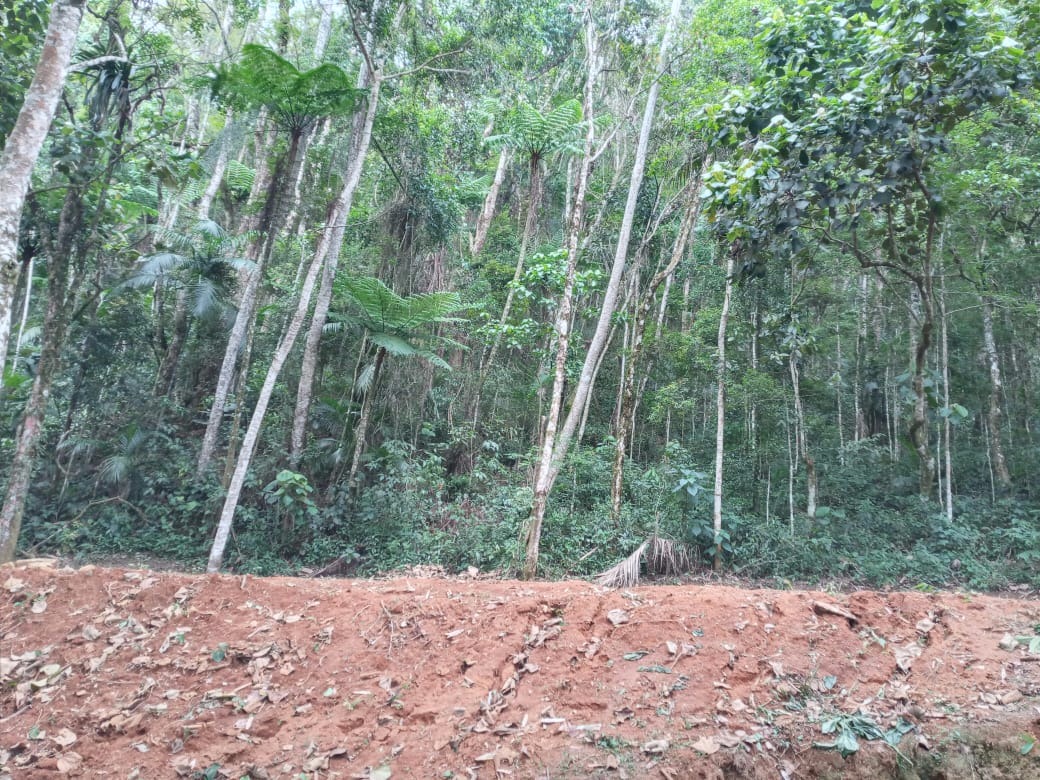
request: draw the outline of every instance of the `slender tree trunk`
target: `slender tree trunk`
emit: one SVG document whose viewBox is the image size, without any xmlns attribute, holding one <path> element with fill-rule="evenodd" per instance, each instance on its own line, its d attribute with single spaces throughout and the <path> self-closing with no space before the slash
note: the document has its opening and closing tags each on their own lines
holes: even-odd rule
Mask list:
<svg viewBox="0 0 1040 780">
<path fill-rule="evenodd" d="M 668 265 L 651 279 L 639 302 L 634 322 L 627 367 L 622 380 L 623 389 L 619 419 L 615 432 L 615 453 L 612 486 L 611 518 L 616 526 L 620 521 L 624 476 L 623 471 L 628 434 L 632 427 L 636 398 L 636 375 L 644 337 L 646 322 L 654 303 L 657 290 L 673 273 L 683 258 L 688 240 L 696 224 L 700 212 L 699 180 L 703 172 L 703 166 L 694 187 L 692 198 L 685 211 Z"/>
<path fill-rule="evenodd" d="M 225 117 L 224 134 L 219 138 L 220 147 L 213 171 L 198 205 L 197 212 L 198 219 L 203 220 L 209 219 L 212 206 L 220 187 L 227 168 L 230 152 L 230 140 L 226 136 L 232 122 L 233 112 L 229 107 L 226 112 Z"/>
<path fill-rule="evenodd" d="M 217 527 L 206 570 L 212 572 L 219 571 L 237 507 L 266 412 L 281 370 L 293 347 L 309 310 L 319 272 L 328 258 L 337 256 L 341 249 L 349 206 L 355 185 L 348 180 L 337 198 L 329 208 L 327 220 L 312 261 L 302 284 L 295 312 L 273 357 L 246 432 Z"/>
<path fill-rule="evenodd" d="M 178 289 L 174 313 L 172 338 L 161 360 L 153 390 L 153 394 L 157 397 L 166 397 L 172 392 L 177 368 L 182 350 L 187 338 L 189 330 L 188 305 L 188 289 Z"/>
<path fill-rule="evenodd" d="M 800 388 L 800 351 L 793 346 L 789 358 L 789 373 L 791 378 L 794 409 L 795 439 L 797 454 L 805 465 L 807 494 L 806 514 L 812 521 L 816 517 L 818 485 L 815 461 L 808 446 L 804 408 Z"/>
<path fill-rule="evenodd" d="M 329 257 L 326 261 L 304 348 L 290 443 L 290 459 L 294 467 L 299 463 L 305 443 L 307 421 L 311 404 L 322 333 L 325 326 L 332 298 L 334 282 L 339 260 L 338 253 Z M 373 125 L 378 106 L 380 80 L 371 78 L 365 65 L 358 79 L 359 88 L 369 87 L 367 108 L 364 113 L 356 114 L 352 129 L 351 160 L 344 191 L 346 200 L 344 220 L 349 213 L 361 175 L 371 139 Z"/>
<path fill-rule="evenodd" d="M 371 417 L 371 412 L 377 387 L 377 383 L 387 354 L 385 348 L 378 347 L 374 361 L 372 379 L 364 398 L 355 435 L 355 441 L 348 478 L 348 489 L 354 491 L 357 486 L 357 477 L 367 435 L 367 431 Z"/>
<path fill-rule="evenodd" d="M 483 206 L 476 223 L 473 234 L 470 238 L 470 252 L 473 257 L 477 257 L 482 252 L 495 213 L 498 197 L 508 166 L 510 154 L 508 147 L 503 147 L 500 153 L 492 184 L 485 198 Z"/>
<path fill-rule="evenodd" d="M 994 473 L 1000 487 L 1006 489 L 1012 484 L 1002 441 L 1002 414 L 1001 403 L 1003 395 L 1003 378 L 994 334 L 992 304 L 992 299 L 984 293 L 981 297 L 982 306 L 984 346 L 990 373 L 991 387 L 988 412 L 989 443 Z"/>
<path fill-rule="evenodd" d="M 290 174 L 285 178 L 276 170 L 270 180 L 269 193 L 260 224 L 267 230 L 258 249 L 255 244 L 248 253 L 257 263 L 249 274 L 240 299 L 238 311 L 226 347 L 196 467 L 196 475 L 200 478 L 206 473 L 214 455 L 228 397 L 238 360 L 248 330 L 252 327 L 263 276 L 273 251 L 280 226 L 286 179 L 291 182 L 299 164 L 300 134 L 296 132 L 291 139 L 285 167 Z"/>
<path fill-rule="evenodd" d="M 31 304 L 33 288 L 33 279 L 35 267 L 35 257 L 30 257 L 26 270 L 25 287 L 22 304 L 22 311 L 19 323 L 18 335 L 15 344 L 15 355 L 17 356 L 23 343 L 25 329 L 27 324 Z M 0 375 L 2 375 L 2 364 L 0 364 Z"/>
<path fill-rule="evenodd" d="M 908 436 L 918 456 L 919 464 L 919 492 L 922 497 L 927 498 L 932 496 L 936 470 L 935 457 L 930 445 L 930 437 L 927 421 L 928 402 L 925 384 L 925 372 L 927 368 L 927 357 L 931 342 L 934 323 L 934 305 L 932 293 L 932 280 L 929 268 L 917 281 L 920 306 L 920 324 L 918 337 L 914 350 L 914 369 L 911 383 L 915 398 L 912 418 L 908 431 Z"/>
<path fill-rule="evenodd" d="M 48 262 L 47 304 L 43 328 L 41 353 L 33 383 L 23 416 L 8 474 L 8 482 L 0 516 L 0 564 L 14 559 L 35 460 L 36 449 L 41 437 L 53 379 L 58 370 L 69 322 L 68 304 L 69 300 L 68 281 L 73 248 L 83 226 L 83 209 L 82 194 L 77 185 L 71 185 L 65 197 L 53 253 Z"/>
<path fill-rule="evenodd" d="M 587 125 L 584 150 L 575 185 L 575 196 L 566 238 L 567 267 L 563 292 L 555 323 L 557 342 L 552 396 L 544 427 L 538 425 L 542 433 L 541 456 L 536 468 L 532 512 L 525 531 L 525 559 L 522 573 L 527 580 L 536 576 L 541 533 L 548 496 L 553 476 L 550 466 L 553 456 L 557 426 L 562 406 L 563 389 L 566 379 L 566 360 L 569 344 L 572 307 L 580 237 L 583 222 L 595 140 L 595 122 L 589 121 Z M 588 71 L 585 88 L 583 112 L 586 117 L 592 118 L 595 93 L 601 67 L 595 28 L 591 15 L 590 7 L 586 5 L 586 55 Z"/>
<path fill-rule="evenodd" d="M 718 353 L 716 372 L 717 391 L 716 406 L 716 430 L 715 471 L 713 495 L 713 526 L 715 542 L 713 558 L 713 568 L 716 572 L 721 568 L 722 550 L 722 520 L 723 474 L 725 437 L 726 358 L 725 356 L 726 336 L 732 293 L 732 279 L 734 270 L 735 246 L 729 253 L 727 262 L 725 288 L 722 310 L 720 316 L 717 345 Z"/>
<path fill-rule="evenodd" d="M 600 314 L 567 415 L 557 434 L 563 403 L 566 355 L 569 342 L 566 321 L 571 315 L 573 291 L 573 277 L 576 270 L 576 251 L 568 259 L 568 278 L 561 303 L 558 330 L 560 334 L 553 391 L 542 451 L 538 466 L 531 516 L 528 525 L 524 576 L 530 578 L 536 574 L 541 530 L 549 493 L 565 457 L 592 390 L 595 368 L 607 341 L 626 263 L 639 192 L 641 188 L 661 78 L 666 68 L 668 52 L 681 5 L 680 0 L 673 0 L 663 33 L 657 64 L 647 98 L 630 180 L 630 184 L 610 277 L 605 291 Z M 576 198 L 575 213 L 584 212 L 584 204 L 579 205 Z M 587 183 L 578 182 L 583 197 Z M 585 116 L 592 117 L 590 104 Z M 586 155 L 591 154 L 591 148 L 586 147 Z"/>
<path fill-rule="evenodd" d="M 85 0 L 55 0 L 51 6 L 48 27 L 34 77 L 27 91 L 15 123 L 5 142 L 0 162 L 0 376 L 5 366 L 12 323 L 14 299 L 20 272 L 18 241 L 21 217 L 33 170 L 51 125 L 64 85 L 69 64 L 84 11 Z"/>
<path fill-rule="evenodd" d="M 836 371 L 835 375 L 837 379 L 835 388 L 836 392 L 837 418 L 837 424 L 839 443 L 838 455 L 840 464 L 845 466 L 845 440 L 843 410 L 843 394 L 844 370 L 842 358 L 840 326 L 836 324 Z"/>
<path fill-rule="evenodd" d="M 329 3 L 321 3 L 321 14 L 316 34 L 314 50 L 311 60 L 315 68 L 321 64 L 324 59 L 331 33 L 333 10 L 333 4 Z"/>
<path fill-rule="evenodd" d="M 939 301 L 942 330 L 941 336 L 942 340 L 941 353 L 944 401 L 944 405 L 948 411 L 951 405 L 950 384 L 948 321 L 946 305 L 946 282 L 944 273 L 941 278 L 941 283 Z M 952 427 L 949 415 L 944 419 L 943 430 L 945 445 L 944 451 L 945 467 L 945 506 L 947 521 L 952 523 L 954 519 L 953 494 L 952 487 Z"/>
<path fill-rule="evenodd" d="M 854 440 L 858 441 L 869 437 L 872 432 L 868 429 L 862 403 L 862 394 L 864 390 L 863 371 L 863 350 L 867 335 L 867 320 L 866 316 L 867 302 L 867 278 L 865 273 L 861 272 L 859 276 L 859 290 L 857 298 L 857 331 L 855 345 L 854 402 L 855 429 Z"/>
<path fill-rule="evenodd" d="M 494 364 L 501 342 L 503 333 L 511 312 L 516 289 L 522 277 L 530 242 L 537 227 L 537 219 L 542 197 L 542 182 L 541 157 L 537 154 L 532 154 L 529 167 L 530 173 L 530 182 L 527 213 L 516 265 L 512 281 L 508 286 L 498 329 L 487 353 L 482 357 L 479 368 L 477 382 L 471 406 L 471 415 L 474 429 L 478 428 L 482 392 L 491 368 Z"/>
</svg>

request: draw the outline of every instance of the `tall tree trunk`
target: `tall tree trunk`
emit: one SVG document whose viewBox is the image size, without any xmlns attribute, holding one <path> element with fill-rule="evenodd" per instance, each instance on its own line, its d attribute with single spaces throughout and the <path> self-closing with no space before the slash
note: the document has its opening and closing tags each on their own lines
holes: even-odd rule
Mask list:
<svg viewBox="0 0 1040 780">
<path fill-rule="evenodd" d="M 266 412 L 281 370 L 293 347 L 308 313 L 319 273 L 327 259 L 338 256 L 341 249 L 349 206 L 355 186 L 347 179 L 341 192 L 329 208 L 326 223 L 311 263 L 302 284 L 296 309 L 276 350 L 262 386 L 246 432 L 217 527 L 207 566 L 209 572 L 219 571 L 237 507 Z"/>
<path fill-rule="evenodd" d="M 20 269 L 18 241 L 21 216 L 33 169 L 43 146 L 60 99 L 84 10 L 85 0 L 55 0 L 51 6 L 48 27 L 34 77 L 27 91 L 15 123 L 5 142 L 0 162 L 0 277 L 0 376 L 5 366 L 11 330 L 14 300 Z"/>
<path fill-rule="evenodd" d="M 994 334 L 992 304 L 992 299 L 984 293 L 981 297 L 982 304 L 984 347 L 989 367 L 991 386 L 987 416 L 990 441 L 991 458 L 996 480 L 1003 489 L 1011 486 L 1011 479 L 1003 447 L 1001 430 L 1002 415 L 1001 404 L 1003 396 L 1003 378 Z"/>
<path fill-rule="evenodd" d="M 299 463 L 305 443 L 307 421 L 310 409 L 319 354 L 320 343 L 331 303 L 339 257 L 338 253 L 327 258 L 304 347 L 290 442 L 290 459 L 294 467 Z M 346 196 L 344 218 L 348 216 L 361 175 L 371 140 L 372 130 L 377 110 L 381 83 L 379 78 L 372 78 L 366 66 L 362 66 L 358 81 L 359 88 L 369 88 L 366 112 L 357 114 L 354 120 L 351 139 L 351 160 L 344 191 Z"/>
<path fill-rule="evenodd" d="M 939 304 L 942 330 L 941 335 L 942 342 L 941 349 L 944 406 L 949 410 L 951 403 L 948 325 L 948 316 L 946 306 L 946 287 L 945 272 L 941 277 Z M 952 524 L 954 517 L 952 478 L 952 427 L 949 415 L 943 421 L 945 473 L 945 509 L 948 522 Z"/>
<path fill-rule="evenodd" d="M 616 526 L 620 521 L 624 475 L 624 465 L 628 434 L 632 427 L 636 398 L 636 374 L 645 332 L 646 321 L 654 304 L 655 296 L 660 285 L 669 279 L 683 258 L 688 240 L 696 224 L 700 210 L 699 181 L 704 172 L 702 167 L 678 231 L 669 263 L 652 278 L 640 300 L 634 322 L 626 372 L 623 376 L 623 391 L 619 418 L 615 433 L 615 453 L 612 484 L 611 518 Z"/>
<path fill-rule="evenodd" d="M 792 350 L 788 357 L 790 379 L 791 377 L 794 411 L 795 441 L 797 454 L 805 466 L 807 494 L 806 514 L 812 520 L 816 518 L 818 483 L 815 462 L 808 445 L 808 441 L 803 402 L 800 386 L 800 360 L 801 354 L 797 347 L 792 346 Z"/>
<path fill-rule="evenodd" d="M 528 523 L 524 576 L 530 578 L 536 574 L 541 530 L 549 493 L 562 465 L 592 389 L 595 369 L 607 341 L 626 263 L 638 196 L 641 188 L 661 77 L 665 71 L 668 53 L 681 2 L 673 0 L 663 33 L 656 67 L 645 107 L 611 274 L 605 291 L 600 314 L 567 415 L 557 437 L 557 430 L 562 412 L 566 356 L 568 344 L 568 321 L 571 314 L 576 254 L 568 257 L 568 278 L 561 303 L 557 329 L 560 334 L 553 391 L 541 454 L 538 465 L 531 516 Z M 590 104 L 585 116 L 592 117 Z M 576 202 L 575 212 L 580 211 Z"/>
<path fill-rule="evenodd" d="M 724 296 L 718 330 L 716 379 L 717 383 L 715 469 L 713 496 L 713 527 L 715 543 L 713 557 L 713 568 L 716 572 L 721 568 L 722 548 L 722 520 L 723 474 L 725 439 L 726 385 L 726 361 L 725 352 L 727 328 L 732 294 L 732 284 L 736 247 L 732 247 L 728 255 Z"/>
<path fill-rule="evenodd" d="M 931 272 L 929 267 L 916 281 L 916 288 L 919 293 L 919 331 L 914 348 L 913 374 L 911 384 L 914 395 L 914 404 L 912 417 L 908 432 L 908 436 L 917 454 L 919 463 L 919 492 L 922 497 L 929 498 L 933 494 L 936 466 L 935 457 L 931 447 L 927 416 L 928 406 L 925 378 L 928 351 L 930 347 L 934 323 L 934 307 Z"/>
<path fill-rule="evenodd" d="M 247 254 L 257 262 L 249 274 L 242 293 L 235 321 L 228 339 L 196 467 L 196 475 L 200 478 L 206 473 L 214 455 L 228 397 L 237 364 L 248 330 L 252 327 L 264 273 L 273 252 L 283 213 L 283 203 L 287 182 L 291 182 L 300 163 L 301 133 L 293 133 L 283 168 L 288 171 L 288 176 L 282 176 L 277 169 L 271 177 L 268 196 L 259 225 L 267 230 L 258 247 L 255 243 Z"/>
<path fill-rule="evenodd" d="M 224 130 L 218 140 L 220 147 L 215 165 L 197 208 L 197 216 L 199 220 L 206 220 L 210 218 L 210 212 L 226 171 L 229 159 L 231 142 L 228 136 L 233 119 L 232 108 L 227 108 L 225 115 Z"/>
<path fill-rule="evenodd" d="M 29 397 L 27 401 L 9 470 L 5 497 L 0 513 L 0 563 L 11 561 L 14 557 L 35 461 L 36 448 L 41 437 L 53 379 L 58 370 L 69 322 L 69 300 L 68 281 L 73 248 L 83 227 L 83 210 L 82 193 L 78 185 L 71 185 L 64 200 L 54 250 L 48 262 L 47 304 L 43 328 L 41 352 Z"/>
<path fill-rule="evenodd" d="M 868 280 L 865 272 L 861 271 L 859 275 L 859 284 L 857 298 L 857 328 L 855 348 L 854 391 L 855 441 L 868 438 L 874 433 L 867 425 L 862 396 L 864 391 L 863 364 L 863 352 L 867 337 L 867 286 Z"/>
<path fill-rule="evenodd" d="M 31 306 L 33 287 L 33 279 L 35 268 L 35 258 L 31 255 L 26 269 L 25 286 L 22 303 L 22 311 L 19 323 L 18 333 L 15 344 L 15 355 L 17 356 L 22 346 L 26 327 Z M 2 361 L 0 361 L 0 375 L 2 375 Z"/>
<path fill-rule="evenodd" d="M 563 390 L 566 378 L 566 360 L 569 344 L 572 307 L 580 237 L 583 222 L 595 140 L 595 122 L 588 120 L 582 160 L 576 180 L 574 203 L 566 237 L 567 265 L 564 287 L 555 323 L 557 349 L 555 360 L 552 396 L 544 427 L 538 426 L 542 432 L 541 453 L 535 476 L 532 512 L 524 532 L 525 559 L 522 572 L 524 577 L 530 579 L 536 575 L 542 527 L 551 483 L 554 476 L 550 467 L 554 452 L 555 438 L 562 405 Z M 585 10 L 587 75 L 584 97 L 583 114 L 591 119 L 601 64 L 595 27 L 588 4 Z"/>
</svg>

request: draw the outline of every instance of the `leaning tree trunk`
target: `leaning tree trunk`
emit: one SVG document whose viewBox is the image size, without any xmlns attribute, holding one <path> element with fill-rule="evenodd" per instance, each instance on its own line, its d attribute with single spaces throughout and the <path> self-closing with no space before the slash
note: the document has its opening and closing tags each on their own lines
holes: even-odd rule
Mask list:
<svg viewBox="0 0 1040 780">
<path fill-rule="evenodd" d="M 657 290 L 672 275 L 684 256 L 687 243 L 698 218 L 700 209 L 699 184 L 701 174 L 693 188 L 692 200 L 686 209 L 668 264 L 652 278 L 641 298 L 634 323 L 626 370 L 623 379 L 623 389 L 619 417 L 615 432 L 615 454 L 613 470 L 611 513 L 612 520 L 616 527 L 620 523 L 624 478 L 624 466 L 628 435 L 634 416 L 636 397 L 636 371 L 643 344 L 646 322 L 654 303 Z"/>
<path fill-rule="evenodd" d="M 69 292 L 67 288 L 73 247 L 83 226 L 83 209 L 82 194 L 77 186 L 70 186 L 63 205 L 54 252 L 48 263 L 48 286 L 41 352 L 8 474 L 8 482 L 0 517 L 0 564 L 14 559 L 35 460 L 36 448 L 41 437 L 53 379 L 58 370 L 69 322 Z"/>
<path fill-rule="evenodd" d="M 287 183 L 292 181 L 300 161 L 302 132 L 295 132 L 292 137 L 285 160 L 271 176 L 269 193 L 260 222 L 261 227 L 266 228 L 266 233 L 258 250 L 255 245 L 248 254 L 257 261 L 248 278 L 240 299 L 238 311 L 225 350 L 196 467 L 196 475 L 201 478 L 207 471 L 214 455 L 228 397 L 241 351 L 248 329 L 252 327 L 261 285 L 266 266 L 272 256 L 283 214 Z M 245 371 L 249 367 L 243 366 L 241 370 Z"/>
<path fill-rule="evenodd" d="M 568 276 L 558 318 L 557 330 L 560 334 L 553 391 L 537 473 L 531 514 L 527 530 L 526 557 L 523 572 L 525 577 L 533 577 L 537 570 L 538 548 L 549 493 L 562 465 L 592 389 L 595 370 L 607 341 L 626 264 L 637 202 L 643 178 L 653 120 L 662 77 L 666 69 L 668 51 L 681 4 L 680 0 L 673 0 L 663 34 L 656 68 L 646 102 L 611 274 L 605 291 L 598 322 L 585 358 L 581 374 L 564 423 L 559 428 L 565 379 L 565 368 L 573 290 L 573 276 L 576 270 L 576 251 L 568 257 Z M 592 116 L 590 103 L 586 108 L 588 117 Z M 592 150 L 586 147 L 586 159 Z"/>
<path fill-rule="evenodd" d="M 302 284 L 296 309 L 276 350 L 268 370 L 242 444 L 216 531 L 207 566 L 209 572 L 219 571 L 237 507 L 266 412 L 281 370 L 291 351 L 307 316 L 319 272 L 328 258 L 337 256 L 341 250 L 349 202 L 353 194 L 349 179 L 340 194 L 330 207 L 324 229 L 313 258 Z"/>
<path fill-rule="evenodd" d="M 21 216 L 33 169 L 46 138 L 62 92 L 86 0 L 55 0 L 51 7 L 48 28 L 34 77 L 27 91 L 17 119 L 5 143 L 0 161 L 0 375 L 5 367 L 12 322 L 14 298 L 19 276 L 18 241 Z"/>
<path fill-rule="evenodd" d="M 327 259 L 321 281 L 304 348 L 290 440 L 290 459 L 294 468 L 298 465 L 305 444 L 306 426 L 312 399 L 322 333 L 325 326 L 333 294 L 333 287 L 338 266 L 338 251 Z M 360 178 L 371 140 L 372 130 L 377 111 L 381 81 L 378 77 L 373 78 L 364 64 L 358 78 L 358 88 L 369 88 L 366 111 L 355 116 L 352 130 L 351 160 L 345 185 L 345 200 L 344 220 L 349 213 Z"/>
<path fill-rule="evenodd" d="M 726 270 L 725 290 L 718 331 L 718 355 L 716 371 L 717 390 L 716 407 L 716 435 L 715 470 L 713 496 L 713 527 L 715 543 L 713 557 L 713 569 L 717 571 L 721 568 L 722 548 L 722 512 L 723 482 L 726 382 L 726 361 L 725 352 L 727 327 L 732 294 L 732 280 L 734 269 L 735 247 L 729 253 Z"/>
</svg>

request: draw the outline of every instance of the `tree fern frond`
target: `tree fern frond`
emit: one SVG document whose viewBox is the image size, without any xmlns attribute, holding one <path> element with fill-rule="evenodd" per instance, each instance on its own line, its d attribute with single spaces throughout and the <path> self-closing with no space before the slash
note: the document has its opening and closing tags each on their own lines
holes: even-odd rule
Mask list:
<svg viewBox="0 0 1040 780">
<path fill-rule="evenodd" d="M 369 337 L 372 342 L 385 350 L 388 354 L 398 357 L 408 357 L 418 354 L 417 349 L 402 338 L 388 333 L 371 333 Z"/>
</svg>

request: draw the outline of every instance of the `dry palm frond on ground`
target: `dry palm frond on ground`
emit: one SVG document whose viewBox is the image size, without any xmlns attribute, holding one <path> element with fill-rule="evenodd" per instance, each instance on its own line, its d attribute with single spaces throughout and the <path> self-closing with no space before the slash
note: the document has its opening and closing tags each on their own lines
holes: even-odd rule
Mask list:
<svg viewBox="0 0 1040 780">
<path fill-rule="evenodd" d="M 596 576 L 597 584 L 609 588 L 631 587 L 638 584 L 644 563 L 647 574 L 667 575 L 680 573 L 689 569 L 691 563 L 689 553 L 681 543 L 653 534 L 626 558 L 614 566 Z"/>
</svg>

